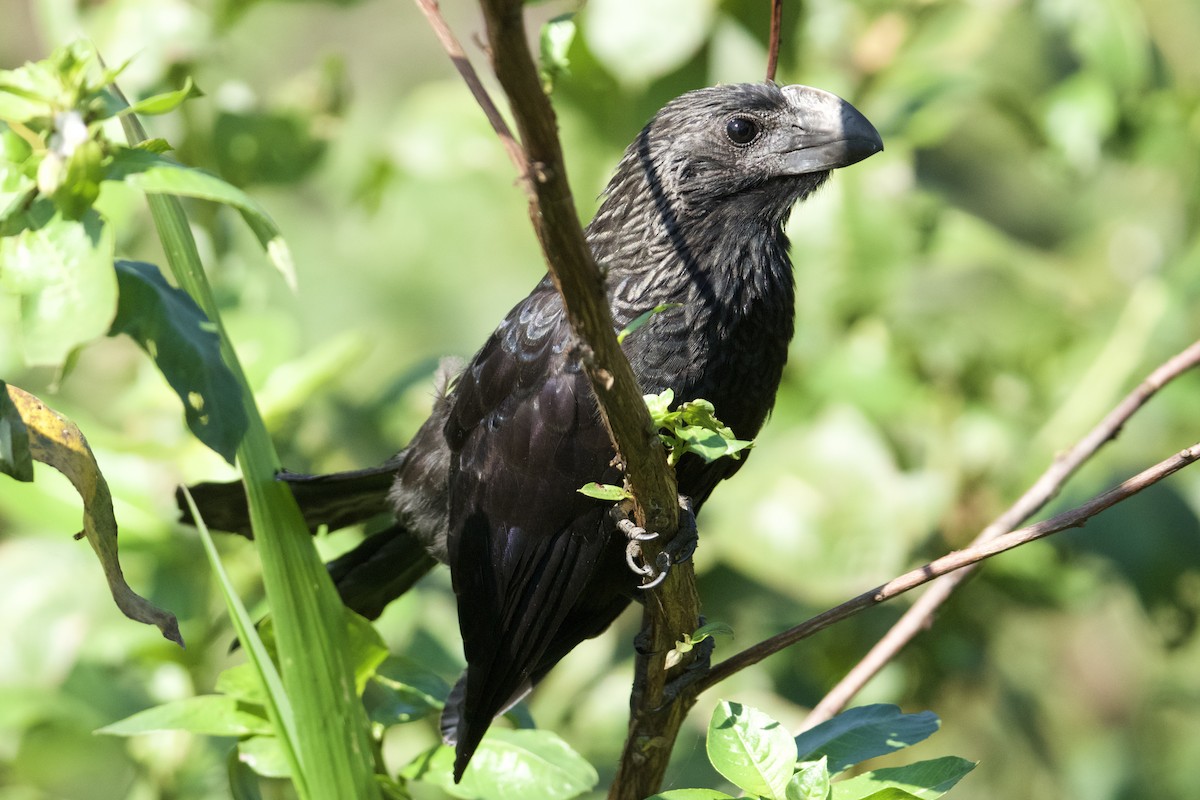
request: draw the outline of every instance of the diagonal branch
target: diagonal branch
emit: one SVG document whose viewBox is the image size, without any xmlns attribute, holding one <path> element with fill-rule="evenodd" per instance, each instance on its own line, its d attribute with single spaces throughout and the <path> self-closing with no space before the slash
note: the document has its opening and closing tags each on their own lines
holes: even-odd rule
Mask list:
<svg viewBox="0 0 1200 800">
<path fill-rule="evenodd" d="M 766 74 L 766 79 L 769 83 L 775 80 L 779 57 L 780 43 L 782 35 L 782 10 L 783 0 L 772 0 L 771 17 L 770 21 L 768 59 Z"/>
<path fill-rule="evenodd" d="M 1038 511 L 1057 494 L 1068 479 L 1106 443 L 1115 439 L 1127 421 L 1164 386 L 1186 371 L 1200 364 L 1200 341 L 1197 341 L 1159 366 L 1073 447 L 1057 457 L 1051 465 L 1015 503 L 982 531 L 971 544 L 972 548 L 990 541 L 1013 529 Z M 926 626 L 936 610 L 972 572 L 974 568 L 963 570 L 937 583 L 918 599 L 868 653 L 814 708 L 805 721 L 805 727 L 810 727 L 837 714 L 865 684 Z"/>
<path fill-rule="evenodd" d="M 1132 477 L 1080 506 L 1028 527 L 999 535 L 985 541 L 979 541 L 964 550 L 951 553 L 894 579 L 743 651 L 713 667 L 698 683 L 702 691 L 777 652 L 865 609 L 894 598 L 917 587 L 950 573 L 955 577 L 964 576 L 974 564 L 998 554 L 1066 529 L 1083 526 L 1090 518 L 1200 459 L 1200 442 Z"/>
</svg>

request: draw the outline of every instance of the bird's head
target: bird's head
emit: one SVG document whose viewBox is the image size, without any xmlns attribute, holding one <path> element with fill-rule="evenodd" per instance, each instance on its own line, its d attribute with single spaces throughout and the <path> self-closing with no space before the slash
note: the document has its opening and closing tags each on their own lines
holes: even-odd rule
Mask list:
<svg viewBox="0 0 1200 800">
<path fill-rule="evenodd" d="M 823 183 L 833 169 L 853 164 L 883 149 L 882 140 L 873 125 L 852 105 L 829 92 L 805 86 L 764 83 L 723 85 L 690 92 L 668 103 L 629 146 L 609 193 L 622 181 L 645 182 L 661 212 L 682 218 L 734 215 L 772 224 L 781 224 L 791 206 Z"/>
</svg>

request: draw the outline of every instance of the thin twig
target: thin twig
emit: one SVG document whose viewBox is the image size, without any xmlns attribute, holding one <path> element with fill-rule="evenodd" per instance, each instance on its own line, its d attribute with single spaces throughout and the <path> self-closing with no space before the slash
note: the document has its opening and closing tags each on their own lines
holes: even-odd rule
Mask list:
<svg viewBox="0 0 1200 800">
<path fill-rule="evenodd" d="M 1008 509 L 983 530 L 973 541 L 971 547 L 988 542 L 1014 528 L 1033 515 L 1055 496 L 1073 473 L 1105 444 L 1115 439 L 1131 416 L 1164 386 L 1184 372 L 1200 364 L 1200 341 L 1197 341 L 1158 367 L 1073 447 L 1059 456 L 1034 484 Z M 811 711 L 803 724 L 806 728 L 830 718 L 844 708 L 869 680 L 927 625 L 936 610 L 974 569 L 967 569 L 939 581 L 917 600 L 867 654 Z"/>
<path fill-rule="evenodd" d="M 766 79 L 769 83 L 775 80 L 779 56 L 780 44 L 782 33 L 782 10 L 783 0 L 772 0 L 771 16 L 769 34 L 769 46 Z"/>
<path fill-rule="evenodd" d="M 993 556 L 1060 531 L 1084 525 L 1088 519 L 1200 459 L 1200 442 L 1132 477 L 1080 506 L 1028 527 L 997 536 L 988 541 L 979 542 L 961 551 L 956 551 L 911 571 L 741 652 L 717 665 L 699 681 L 699 691 L 705 690 L 743 669 L 785 648 L 867 608 L 894 598 L 919 586 L 952 572 L 957 576 L 964 574 L 967 568 Z"/>
<path fill-rule="evenodd" d="M 423 12 L 435 34 L 487 118 L 520 176 L 526 192 L 532 196 L 533 190 L 529 183 L 529 165 L 525 152 L 512 133 L 503 116 L 490 97 L 457 39 L 441 14 L 438 0 L 415 0 L 417 6 Z"/>
</svg>

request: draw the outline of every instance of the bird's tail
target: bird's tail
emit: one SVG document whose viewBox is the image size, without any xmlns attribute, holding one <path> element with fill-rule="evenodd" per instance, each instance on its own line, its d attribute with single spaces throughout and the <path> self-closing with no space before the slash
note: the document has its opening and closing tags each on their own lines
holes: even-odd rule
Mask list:
<svg viewBox="0 0 1200 800">
<path fill-rule="evenodd" d="M 436 563 L 419 539 L 402 525 L 394 522 L 391 526 L 369 536 L 356 547 L 327 565 L 344 604 L 369 619 L 377 618 L 387 604 L 405 592 Z M 367 521 L 392 510 L 387 495 L 395 477 L 398 464 L 392 461 L 378 467 L 324 475 L 311 475 L 283 472 L 277 476 L 291 488 L 310 531 L 315 531 L 321 524 L 336 529 Z M 246 497 L 241 482 L 210 483 L 189 487 L 201 516 L 211 528 L 252 536 Z M 192 516 L 181 489 L 176 495 L 183 522 L 194 524 Z"/>
</svg>

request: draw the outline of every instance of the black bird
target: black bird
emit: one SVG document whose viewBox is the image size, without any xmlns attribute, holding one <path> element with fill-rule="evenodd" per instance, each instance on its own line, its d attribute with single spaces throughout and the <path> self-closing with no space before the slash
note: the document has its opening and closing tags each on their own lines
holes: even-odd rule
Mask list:
<svg viewBox="0 0 1200 800">
<path fill-rule="evenodd" d="M 406 449 L 380 468 L 329 476 L 286 475 L 311 524 L 343 525 L 392 507 L 396 522 L 329 566 L 346 604 L 372 618 L 439 560 L 450 565 L 468 668 L 447 702 L 442 732 L 457 748 L 457 780 L 493 719 L 518 700 L 578 643 L 603 631 L 637 594 L 638 578 L 625 564 L 625 540 L 608 505 L 576 491 L 588 481 L 622 482 L 559 297 L 547 276 L 513 309 L 462 371 L 446 367 L 434 411 Z M 618 330 L 655 305 L 675 303 L 628 337 L 622 346 L 645 393 L 673 390 L 678 401 L 705 398 L 739 439 L 756 437 L 774 403 L 794 326 L 794 283 L 783 226 L 793 205 L 821 186 L 833 171 L 883 150 L 878 132 L 851 104 L 816 88 L 767 84 L 722 85 L 685 94 L 666 105 L 628 147 L 585 234 L 597 263 L 605 273 L 612 317 Z M 715 487 L 745 462 L 726 458 L 707 463 L 689 454 L 676 465 L 679 489 L 698 511 Z M 245 531 L 244 506 L 233 487 L 199 486 L 197 499 L 210 526 Z"/>
</svg>

